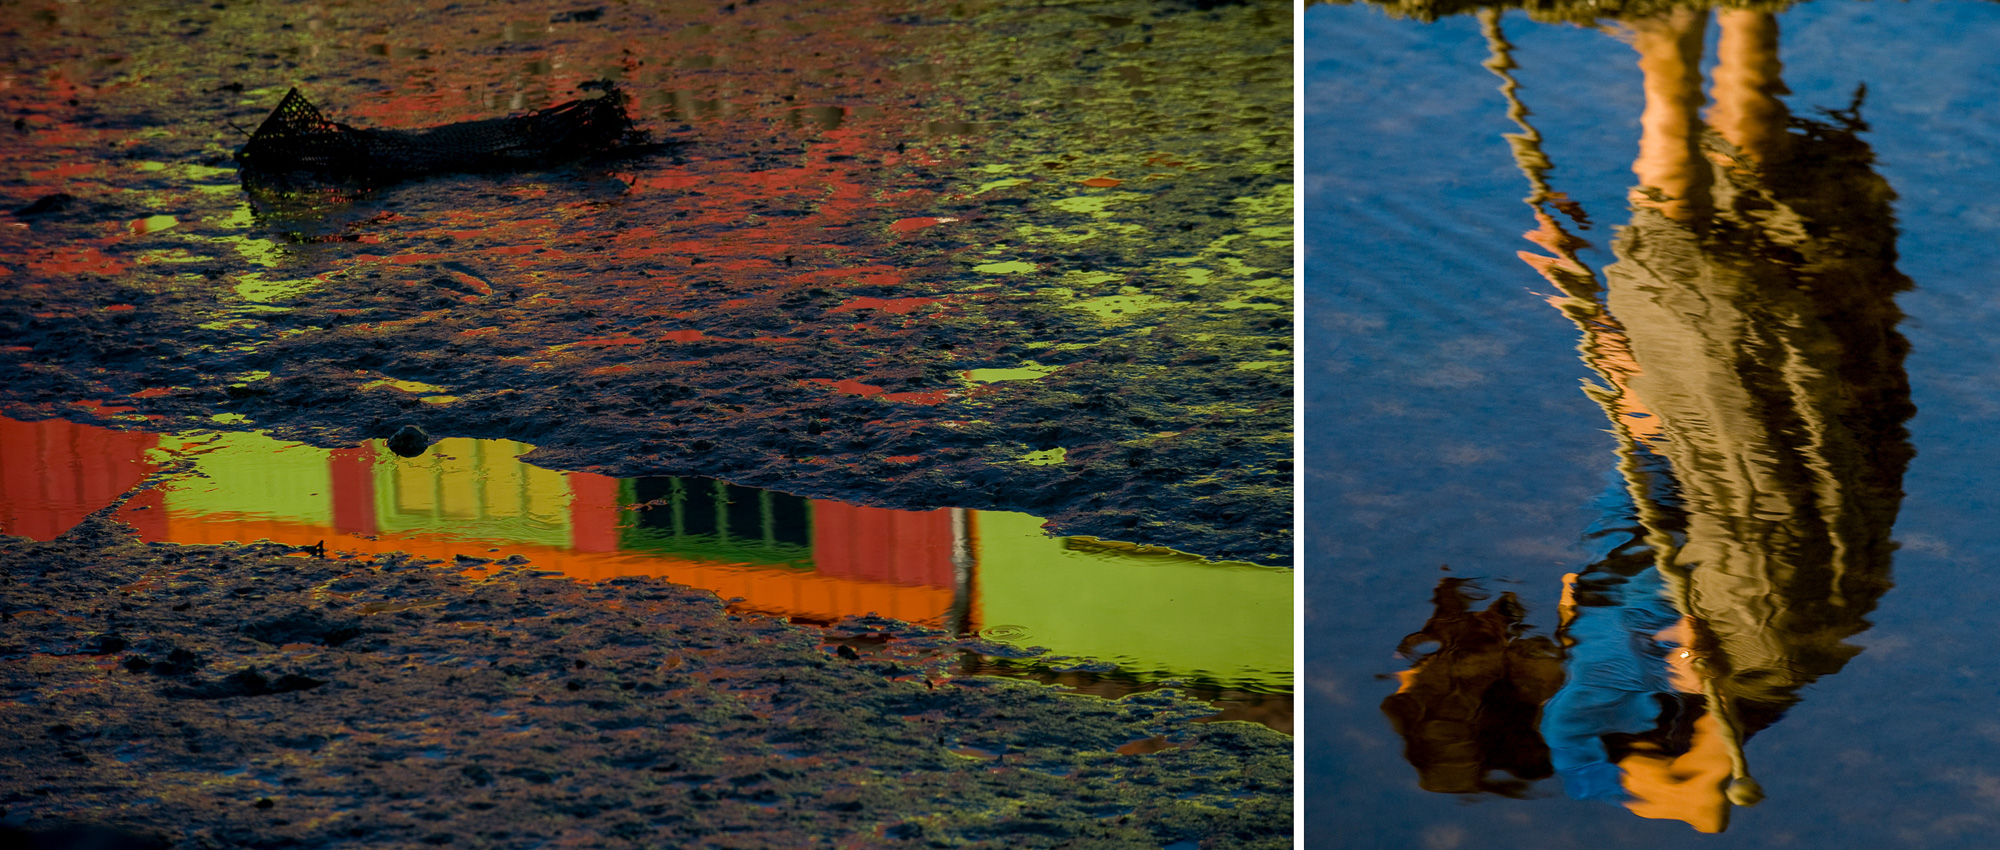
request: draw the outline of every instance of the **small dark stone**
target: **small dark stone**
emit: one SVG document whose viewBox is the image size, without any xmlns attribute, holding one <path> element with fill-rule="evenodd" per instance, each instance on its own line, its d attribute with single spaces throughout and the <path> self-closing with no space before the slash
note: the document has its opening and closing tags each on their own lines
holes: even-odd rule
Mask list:
<svg viewBox="0 0 2000 850">
<path fill-rule="evenodd" d="M 424 453 L 429 444 L 429 434 L 417 425 L 405 425 L 387 440 L 387 446 L 391 451 L 402 457 L 415 457 Z"/>
<path fill-rule="evenodd" d="M 256 800 L 255 807 L 261 809 L 269 809 L 274 807 L 274 801 L 267 797 Z"/>
<path fill-rule="evenodd" d="M 523 767 L 508 770 L 503 772 L 504 775 L 519 778 L 533 784 L 548 784 L 554 779 L 550 774 L 539 769 Z"/>
<path fill-rule="evenodd" d="M 839 657 L 850 660 L 858 660 L 860 657 L 859 653 L 852 647 L 847 645 L 842 645 L 837 648 L 836 653 Z"/>
<path fill-rule="evenodd" d="M 31 217 L 66 211 L 74 205 L 77 200 L 74 196 L 65 193 L 59 192 L 44 196 L 29 204 L 13 211 L 17 217 Z"/>
</svg>

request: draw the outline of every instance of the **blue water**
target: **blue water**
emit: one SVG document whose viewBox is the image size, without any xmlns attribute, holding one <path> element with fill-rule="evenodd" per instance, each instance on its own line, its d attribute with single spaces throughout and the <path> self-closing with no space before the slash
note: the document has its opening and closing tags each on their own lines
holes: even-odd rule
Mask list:
<svg viewBox="0 0 2000 850">
<path fill-rule="evenodd" d="M 1800 692 L 1800 701 L 1744 747 L 1769 799 L 1732 812 L 1727 832 L 1702 836 L 1680 821 L 1644 819 L 1611 802 L 1569 799 L 1555 778 L 1535 783 L 1523 799 L 1425 792 L 1380 706 L 1408 664 L 1394 650 L 1431 615 L 1430 592 L 1441 576 L 1478 577 L 1489 592 L 1515 591 L 1543 634 L 1555 627 L 1562 576 L 1592 562 L 1584 540 L 1615 459 L 1603 412 L 1578 389 L 1590 372 L 1576 355 L 1577 330 L 1538 297 L 1552 288 L 1514 256 L 1535 224 L 1521 199 L 1528 189 L 1499 134 L 1512 131 L 1477 21 L 1465 16 L 1428 24 L 1393 19 L 1368 6 L 1314 7 L 1306 14 L 1306 539 L 1305 747 L 1310 848 L 1995 847 L 2000 833 L 2000 659 L 1992 650 L 2000 590 L 1984 571 L 2000 561 L 2000 525 L 1989 510 L 2000 483 L 2000 449 L 1991 438 L 2000 403 L 2000 71 L 2000 3 L 1817 3 L 1779 15 L 1782 59 L 1794 114 L 1844 105 L 1863 81 L 1876 171 L 1897 190 L 1898 267 L 1916 286 L 1900 296 L 1916 455 L 1904 474 L 1891 588 L 1850 643 L 1865 651 Z M 1626 221 L 1642 98 L 1634 49 L 1601 30 L 1534 23 L 1516 12 L 1504 17 L 1525 99 L 1556 167 L 1550 178 L 1592 215 L 1590 265 L 1607 266 L 1611 231 Z"/>
</svg>

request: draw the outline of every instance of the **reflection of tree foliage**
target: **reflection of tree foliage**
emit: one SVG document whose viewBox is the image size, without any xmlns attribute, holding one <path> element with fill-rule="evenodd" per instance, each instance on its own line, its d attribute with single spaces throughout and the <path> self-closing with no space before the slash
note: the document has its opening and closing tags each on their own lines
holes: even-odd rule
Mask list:
<svg viewBox="0 0 2000 850">
<path fill-rule="evenodd" d="M 1434 590 L 1435 612 L 1421 630 L 1405 638 L 1398 650 L 1407 656 L 1426 643 L 1438 645 L 1401 675 L 1403 686 L 1383 702 L 1382 709 L 1405 742 L 1405 756 L 1419 771 L 1421 788 L 1442 793 L 1490 792 L 1519 797 L 1531 782 L 1552 775 L 1547 749 L 1536 727 L 1539 708 L 1563 681 L 1560 653 L 1549 637 L 1525 637 L 1524 608 L 1512 593 L 1506 593 L 1479 612 L 1471 604 L 1485 598 L 1475 584 L 1447 577 Z M 1513 779 L 1490 778 L 1496 770 L 1512 774 Z"/>
</svg>

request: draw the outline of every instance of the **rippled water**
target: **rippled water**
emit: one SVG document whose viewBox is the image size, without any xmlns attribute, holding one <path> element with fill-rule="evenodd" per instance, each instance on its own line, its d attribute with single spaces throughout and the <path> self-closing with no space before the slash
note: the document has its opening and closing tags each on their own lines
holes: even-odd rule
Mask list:
<svg viewBox="0 0 2000 850">
<path fill-rule="evenodd" d="M 1894 5 L 1818 3 L 1770 16 L 1684 12 L 1635 21 L 1626 35 L 1510 14 L 1419 23 L 1364 6 L 1318 7 L 1307 13 L 1307 755 L 1309 836 L 1313 847 L 1686 846 L 1807 846 L 1989 847 L 2000 731 L 1991 721 L 1990 603 L 1977 570 L 2000 543 L 1984 516 L 1996 344 L 1987 279 L 1997 260 L 1992 94 L 2000 71 L 1977 46 L 2000 34 L 2000 7 L 1971 3 Z"/>
</svg>

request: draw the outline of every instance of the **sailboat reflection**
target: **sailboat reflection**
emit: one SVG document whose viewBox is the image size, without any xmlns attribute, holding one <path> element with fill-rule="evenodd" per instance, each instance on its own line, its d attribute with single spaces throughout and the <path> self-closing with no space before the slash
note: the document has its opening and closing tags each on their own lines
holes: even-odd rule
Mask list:
<svg viewBox="0 0 2000 850">
<path fill-rule="evenodd" d="M 1782 718 L 1805 685 L 1840 670 L 1860 649 L 1842 641 L 1869 628 L 1865 618 L 1888 587 L 1903 472 L 1913 453 L 1903 424 L 1912 414 L 1894 295 L 1911 284 L 1896 268 L 1893 191 L 1873 169 L 1856 104 L 1821 121 L 1792 116 L 1782 101 L 1777 24 L 1771 14 L 1723 10 L 1712 105 L 1703 121 L 1699 68 L 1708 12 L 1677 9 L 1627 23 L 1644 78 L 1645 103 L 1630 223 L 1619 231 L 1601 286 L 1556 214 L 1574 209 L 1545 179 L 1550 167 L 1508 72 L 1514 67 L 1495 12 L 1483 14 L 1495 71 L 1523 133 L 1510 135 L 1541 228 L 1527 236 L 1550 253 L 1521 255 L 1561 292 L 1550 301 L 1579 326 L 1581 355 L 1603 382 L 1588 390 L 1612 421 L 1618 453 L 1617 478 L 1601 501 L 1602 518 L 1589 532 L 1596 559 L 1565 581 L 1559 628 L 1560 686 L 1519 627 L 1518 604 L 1505 599 L 1475 616 L 1456 588 L 1440 588 L 1439 616 L 1412 640 L 1439 639 L 1444 647 L 1402 675 L 1406 686 L 1383 707 L 1400 722 L 1412 761 L 1426 777 L 1450 775 L 1440 758 L 1460 766 L 1445 791 L 1508 790 L 1483 772 L 1505 768 L 1522 780 L 1557 774 L 1572 798 L 1617 801 L 1642 817 L 1678 819 L 1705 833 L 1725 830 L 1732 805 L 1754 805 L 1763 795 L 1743 750 L 1749 736 Z M 1448 716 L 1446 681 L 1466 684 L 1483 699 L 1541 702 L 1538 722 L 1504 721 L 1504 733 L 1472 723 L 1411 725 L 1408 717 Z M 1448 624 L 1487 620 L 1485 646 L 1450 640 Z M 1475 683 L 1465 670 L 1489 670 Z"/>
</svg>

